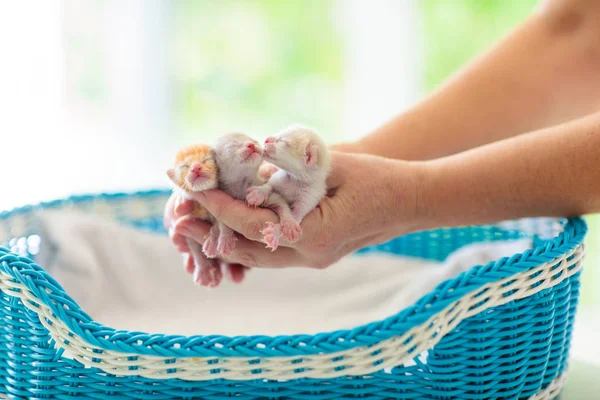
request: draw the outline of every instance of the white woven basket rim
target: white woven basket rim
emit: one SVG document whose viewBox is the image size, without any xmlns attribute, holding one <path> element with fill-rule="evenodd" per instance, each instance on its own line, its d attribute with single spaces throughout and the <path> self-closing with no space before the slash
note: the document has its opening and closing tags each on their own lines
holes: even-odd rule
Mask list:
<svg viewBox="0 0 600 400">
<path fill-rule="evenodd" d="M 20 298 L 23 304 L 38 315 L 42 324 L 50 333 L 58 348 L 64 350 L 63 357 L 71 358 L 78 361 L 87 367 L 93 367 L 117 376 L 140 376 L 153 379 L 170 379 L 177 378 L 194 381 L 221 379 L 240 381 L 262 379 L 289 380 L 303 378 L 317 378 L 322 379 L 366 375 L 404 364 L 436 344 L 462 321 L 489 308 L 502 305 L 514 300 L 527 297 L 558 284 L 580 270 L 584 254 L 583 244 L 572 251 L 529 270 L 482 286 L 458 299 L 420 325 L 413 327 L 403 334 L 369 346 L 361 346 L 333 353 L 300 356 L 246 357 L 163 357 L 106 350 L 90 344 L 70 330 L 52 311 L 48 305 L 41 301 L 25 286 L 8 275 L 0 272 L 0 289 L 9 295 Z"/>
</svg>

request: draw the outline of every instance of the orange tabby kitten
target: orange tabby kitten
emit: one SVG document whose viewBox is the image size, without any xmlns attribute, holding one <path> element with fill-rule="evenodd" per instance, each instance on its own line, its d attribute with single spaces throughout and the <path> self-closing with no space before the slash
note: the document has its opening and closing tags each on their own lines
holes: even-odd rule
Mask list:
<svg viewBox="0 0 600 400">
<path fill-rule="evenodd" d="M 176 186 L 175 192 L 181 197 L 180 202 L 191 198 L 189 193 L 218 188 L 218 168 L 211 147 L 206 145 L 192 145 L 184 148 L 177 153 L 175 161 L 175 166 L 167 171 L 168 176 Z M 216 260 L 208 259 L 202 250 L 202 245 L 190 239 L 186 240 L 195 264 L 194 280 L 204 286 L 213 287 L 218 286 L 222 278 L 222 273 Z M 191 215 L 214 224 L 216 219 L 199 203 L 195 202 L 195 206 Z"/>
</svg>

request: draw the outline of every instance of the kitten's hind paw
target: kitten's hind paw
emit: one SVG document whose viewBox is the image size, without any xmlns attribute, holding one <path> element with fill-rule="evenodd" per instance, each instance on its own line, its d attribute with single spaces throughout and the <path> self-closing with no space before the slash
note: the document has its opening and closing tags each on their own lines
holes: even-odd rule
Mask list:
<svg viewBox="0 0 600 400">
<path fill-rule="evenodd" d="M 206 238 L 202 249 L 203 249 L 204 254 L 209 258 L 213 258 L 217 257 L 218 253 L 218 247 L 217 238 L 216 238 L 212 235 L 208 235 Z"/>
<path fill-rule="evenodd" d="M 259 206 L 263 204 L 267 199 L 266 197 L 261 190 L 256 187 L 251 187 L 247 189 L 246 196 L 246 201 L 249 205 L 254 206 Z"/>
<path fill-rule="evenodd" d="M 302 230 L 299 224 L 295 220 L 289 219 L 285 219 L 280 222 L 281 235 L 290 243 L 295 243 L 300 237 L 302 233 Z"/>
<path fill-rule="evenodd" d="M 201 268 L 197 268 L 194 274 L 194 281 L 202 286 L 213 288 L 217 287 L 220 283 L 222 279 L 222 271 L 218 265 L 212 265 L 210 266 L 205 266 Z"/>
<path fill-rule="evenodd" d="M 271 222 L 267 222 L 265 228 L 261 232 L 267 245 L 266 247 L 271 249 L 273 251 L 277 249 L 279 243 L 280 229 L 280 224 L 275 224 Z"/>
<path fill-rule="evenodd" d="M 223 236 L 219 238 L 219 242 L 217 248 L 218 253 L 225 256 L 229 255 L 235 249 L 236 245 L 237 238 L 236 237 L 233 233 L 230 235 Z"/>
</svg>

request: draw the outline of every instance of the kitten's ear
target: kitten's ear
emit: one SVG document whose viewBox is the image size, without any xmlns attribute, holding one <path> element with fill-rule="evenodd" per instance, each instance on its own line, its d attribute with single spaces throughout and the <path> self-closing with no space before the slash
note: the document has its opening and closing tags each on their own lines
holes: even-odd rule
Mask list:
<svg viewBox="0 0 600 400">
<path fill-rule="evenodd" d="M 315 143 L 309 142 L 305 150 L 305 161 L 306 165 L 311 166 L 316 164 L 317 163 L 318 151 L 318 147 Z"/>
<path fill-rule="evenodd" d="M 171 168 L 167 170 L 167 176 L 175 183 L 177 183 L 176 178 L 176 172 L 174 168 Z"/>
</svg>

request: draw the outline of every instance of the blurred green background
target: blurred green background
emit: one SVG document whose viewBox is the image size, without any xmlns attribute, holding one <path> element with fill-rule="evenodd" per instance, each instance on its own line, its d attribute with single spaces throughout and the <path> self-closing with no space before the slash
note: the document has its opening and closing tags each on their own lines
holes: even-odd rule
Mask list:
<svg viewBox="0 0 600 400">
<path fill-rule="evenodd" d="M 322 132 L 339 132 L 337 116 L 341 113 L 343 68 L 341 54 L 343 43 L 334 23 L 335 2 L 318 0 L 286 1 L 263 0 L 244 2 L 225 1 L 221 2 L 184 0 L 172 2 L 173 29 L 171 55 L 174 90 L 176 95 L 175 119 L 178 130 L 187 138 L 202 132 L 221 132 L 235 127 L 250 132 L 275 132 L 293 120 L 319 127 Z"/>
<path fill-rule="evenodd" d="M 533 10 L 538 0 L 423 0 L 423 13 L 426 41 L 425 39 L 426 65 L 425 85 L 428 90 L 435 88 L 447 78 L 449 74 L 484 50 L 503 36 L 508 31 L 526 18 Z"/>
</svg>

